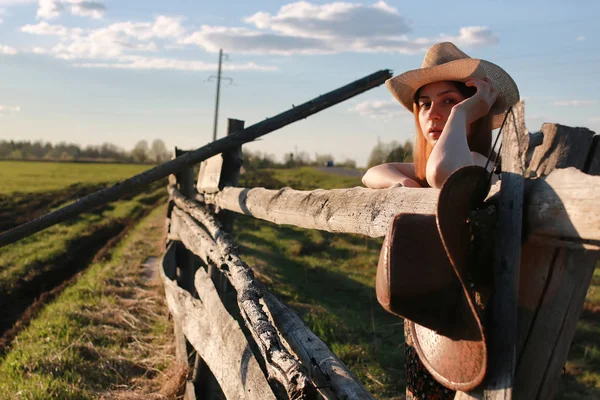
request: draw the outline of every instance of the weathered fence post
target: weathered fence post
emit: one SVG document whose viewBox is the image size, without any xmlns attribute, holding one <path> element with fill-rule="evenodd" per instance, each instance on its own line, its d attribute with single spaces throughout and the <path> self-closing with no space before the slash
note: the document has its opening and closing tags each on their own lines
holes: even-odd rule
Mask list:
<svg viewBox="0 0 600 400">
<path fill-rule="evenodd" d="M 177 264 L 179 268 L 178 285 L 188 291 L 193 295 L 195 290 L 194 285 L 194 274 L 197 267 L 194 259 L 194 255 L 186 249 L 184 246 L 180 245 L 177 250 Z M 195 190 L 194 185 L 193 168 L 189 167 L 182 169 L 176 174 L 178 186 L 181 193 L 190 198 L 194 196 Z M 175 156 L 179 157 L 187 153 L 187 151 L 175 147 Z"/>
<path fill-rule="evenodd" d="M 206 161 L 201 163 L 197 184 L 197 188 L 200 193 L 206 190 L 204 176 L 210 183 L 208 191 L 214 191 L 216 182 L 216 191 L 220 190 L 223 186 L 234 186 L 238 183 L 242 159 L 241 146 L 237 146 L 227 151 L 217 155 Z M 193 377 L 197 392 L 202 394 L 206 397 L 213 396 L 220 391 L 218 388 L 218 383 L 206 364 L 205 364 L 197 353 L 195 363 Z M 222 301 L 223 300 L 227 287 L 227 280 L 213 262 L 207 265 L 207 272 L 215 287 Z M 218 214 L 219 219 L 223 225 L 227 232 L 231 232 L 233 225 L 233 216 L 231 212 L 222 209 Z M 228 119 L 227 136 L 244 129 L 244 121 L 232 119 Z M 189 198 L 194 198 L 191 194 L 184 194 Z"/>
<path fill-rule="evenodd" d="M 174 270 L 173 272 L 177 279 L 178 286 L 193 294 L 195 289 L 194 286 L 194 278 L 195 266 L 193 254 L 187 250 L 183 244 L 178 242 L 173 244 L 175 245 L 175 252 L 173 252 L 172 260 L 169 264 Z M 176 359 L 179 364 L 189 369 L 190 367 L 190 356 L 193 348 L 186 338 L 181 323 L 178 319 L 174 318 L 174 331 L 176 354 Z M 191 195 L 194 189 L 193 180 L 193 171 L 190 167 L 180 171 L 176 174 L 170 176 L 171 184 L 175 184 L 181 192 L 187 195 Z M 184 400 L 196 400 L 195 388 L 192 381 L 186 380 Z M 181 156 L 187 152 L 175 147 L 175 158 Z M 171 215 L 173 207 L 172 200 L 169 201 L 168 217 L 171 221 Z M 169 227 L 171 226 L 171 222 L 169 222 Z"/>
<path fill-rule="evenodd" d="M 521 284 L 519 296 L 519 310 L 515 398 L 539 400 L 553 398 L 562 372 L 597 261 L 599 252 L 585 249 L 582 243 L 568 246 L 558 241 L 547 240 L 543 237 L 525 237 L 521 260 Z M 539 177 L 548 174 L 557 168 L 575 167 L 589 174 L 600 174 L 600 156 L 599 137 L 586 128 L 572 128 L 555 124 L 543 124 L 544 142 L 534 152 L 529 168 Z"/>
<path fill-rule="evenodd" d="M 219 184 L 219 188 L 221 189 L 226 186 L 238 186 L 240 175 L 240 170 L 243 163 L 242 146 L 238 146 L 228 151 L 227 151 L 222 154 L 223 160 L 222 170 Z M 221 210 L 218 214 L 218 218 L 221 222 L 225 231 L 231 234 L 233 227 L 234 213 L 226 210 Z M 239 131 L 244 129 L 244 121 L 235 119 L 228 119 L 227 136 L 231 135 Z"/>
<path fill-rule="evenodd" d="M 493 267 L 494 290 L 491 302 L 491 320 L 487 322 L 489 358 L 484 395 L 486 399 L 512 399 L 516 357 L 517 325 L 517 302 L 519 282 L 519 263 L 521 251 L 521 239 L 523 215 L 523 202 L 525 174 L 524 157 L 527 151 L 528 137 L 524 122 L 523 102 L 515 106 L 516 110 L 510 109 L 502 135 L 502 179 L 498 205 L 498 220 L 496 228 Z"/>
<path fill-rule="evenodd" d="M 242 154 L 241 145 L 226 152 L 216 155 L 201 163 L 200 169 L 197 182 L 197 188 L 198 192 L 203 193 L 213 194 L 218 192 L 227 186 L 235 186 L 238 184 L 242 162 Z M 226 290 L 227 284 L 227 280 L 214 265 L 208 265 L 208 273 L 221 295 Z M 233 212 L 225 210 L 218 210 L 217 216 L 226 232 L 231 233 L 233 226 Z M 239 131 L 244 129 L 244 121 L 233 119 L 228 119 L 227 136 L 231 135 Z"/>
</svg>

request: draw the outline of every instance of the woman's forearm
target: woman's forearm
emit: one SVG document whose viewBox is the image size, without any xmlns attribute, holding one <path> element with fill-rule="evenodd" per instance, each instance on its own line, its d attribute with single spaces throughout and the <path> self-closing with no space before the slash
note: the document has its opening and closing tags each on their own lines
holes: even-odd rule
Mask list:
<svg viewBox="0 0 600 400">
<path fill-rule="evenodd" d="M 388 163 L 375 166 L 369 169 L 362 178 L 362 181 L 365 186 L 375 189 L 387 188 L 399 184 L 409 187 L 421 187 L 415 180 L 414 164 L 410 163 Z"/>
<path fill-rule="evenodd" d="M 468 165 L 473 165 L 473 157 L 468 147 L 466 127 L 467 125 L 465 112 L 461 109 L 454 108 L 450 114 L 438 141 L 436 143 L 428 160 L 426 168 L 426 177 L 429 185 L 436 188 L 440 188 L 448 177 L 456 170 L 461 167 Z"/>
</svg>

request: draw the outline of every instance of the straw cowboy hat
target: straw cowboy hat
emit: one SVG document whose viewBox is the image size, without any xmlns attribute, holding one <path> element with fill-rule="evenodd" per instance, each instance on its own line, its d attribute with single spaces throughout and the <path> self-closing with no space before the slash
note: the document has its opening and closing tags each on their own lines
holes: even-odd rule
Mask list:
<svg viewBox="0 0 600 400">
<path fill-rule="evenodd" d="M 450 41 L 436 44 L 429 48 L 422 63 L 421 68 L 408 71 L 387 80 L 386 85 L 395 98 L 409 110 L 413 112 L 414 96 L 418 89 L 427 84 L 440 81 L 458 81 L 465 82 L 472 77 L 480 79 L 487 78 L 494 89 L 498 91 L 497 99 L 490 109 L 493 128 L 501 127 L 504 112 L 519 100 L 519 92 L 516 84 L 507 72 L 497 65 L 487 61 L 470 57 L 459 49 Z"/>
<path fill-rule="evenodd" d="M 471 228 L 468 222 L 470 212 L 482 204 L 488 192 L 487 171 L 481 166 L 468 166 L 455 171 L 446 181 L 442 187 L 435 215 L 404 213 L 396 215 L 384 240 L 377 269 L 376 282 L 376 292 L 378 301 L 387 311 L 405 318 L 412 336 L 415 349 L 422 363 L 437 381 L 450 389 L 468 391 L 478 386 L 483 381 L 487 368 L 487 349 L 482 317 L 483 304 L 479 301 L 482 293 L 487 293 L 489 281 L 474 278 L 480 270 L 474 260 Z"/>
</svg>

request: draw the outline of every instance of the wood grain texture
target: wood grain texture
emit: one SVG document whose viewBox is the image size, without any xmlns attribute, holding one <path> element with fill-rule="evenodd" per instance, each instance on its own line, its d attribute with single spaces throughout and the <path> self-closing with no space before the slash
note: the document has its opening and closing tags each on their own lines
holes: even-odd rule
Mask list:
<svg viewBox="0 0 600 400">
<path fill-rule="evenodd" d="M 335 354 L 328 348 L 326 344 L 307 327 L 296 313 L 285 306 L 279 299 L 269 292 L 264 292 L 263 301 L 277 329 L 293 351 L 307 368 L 310 376 L 325 399 L 374 399 L 373 397 Z"/>
<path fill-rule="evenodd" d="M 205 196 L 205 201 L 231 211 L 252 216 L 278 224 L 287 224 L 309 229 L 317 229 L 333 232 L 357 233 L 372 237 L 380 237 L 385 235 L 394 216 L 401 212 L 428 214 L 435 214 L 439 190 L 430 188 L 424 189 L 407 188 L 371 189 L 358 187 L 346 189 L 300 191 L 289 188 L 278 190 L 272 190 L 261 188 L 227 188 L 213 196 Z"/>
<path fill-rule="evenodd" d="M 553 398 L 568 352 L 599 255 L 599 251 L 590 251 L 582 247 L 576 249 L 578 235 L 597 240 L 597 234 L 593 230 L 599 228 L 597 207 L 587 207 L 584 198 L 598 199 L 598 192 L 590 194 L 589 190 L 598 189 L 598 177 L 585 174 L 572 167 L 593 168 L 597 147 L 597 137 L 591 139 L 589 131 L 579 128 L 571 128 L 546 124 L 543 131 L 549 134 L 544 140 L 544 146 L 534 152 L 533 160 L 541 160 L 539 169 L 546 177 L 535 181 L 536 186 L 529 201 L 541 209 L 556 209 L 562 206 L 569 218 L 557 218 L 554 223 L 562 228 L 551 227 L 547 222 L 540 225 L 540 231 L 552 235 L 552 229 L 556 229 L 571 237 L 571 247 L 556 246 L 553 240 L 544 242 L 544 236 L 533 236 L 523 244 L 524 255 L 521 260 L 521 269 L 529 272 L 520 276 L 530 278 L 522 284 L 519 301 L 519 339 L 520 346 L 515 385 L 515 397 L 544 400 Z M 530 222 L 534 224 L 553 215 L 547 212 L 546 216 L 539 212 Z M 591 223 L 589 229 L 580 223 L 582 218 L 589 218 Z"/>
<path fill-rule="evenodd" d="M 600 176 L 591 176 L 572 167 L 555 170 L 545 177 L 528 182 L 525 195 L 525 207 L 524 224 L 526 233 L 557 238 L 571 238 L 579 240 L 591 240 L 600 241 L 600 209 L 597 204 L 600 197 Z"/>
<path fill-rule="evenodd" d="M 522 102 L 515 106 L 509 114 L 502 135 L 502 173 L 501 186 L 497 205 L 498 221 L 496 227 L 494 257 L 494 275 L 493 295 L 490 303 L 491 317 L 487 322 L 489 357 L 487 376 L 484 384 L 484 399 L 512 399 L 516 361 L 517 325 L 517 306 L 523 213 L 525 158 L 529 139 L 524 120 L 524 107 Z"/>
<path fill-rule="evenodd" d="M 197 182 L 197 190 L 201 193 L 215 193 L 219 191 L 219 185 L 221 177 L 221 173 L 223 166 L 223 158 L 221 153 L 201 162 Z"/>
<path fill-rule="evenodd" d="M 172 230 L 175 230 L 187 248 L 200 257 L 213 257 L 212 261 L 218 265 L 224 265 L 229 279 L 237 294 L 237 299 L 240 311 L 265 361 L 269 377 L 279 382 L 287 392 L 291 399 L 302 398 L 311 398 L 315 393 L 315 389 L 308 377 L 306 369 L 285 347 L 280 340 L 277 331 L 269 320 L 260 302 L 262 293 L 255 280 L 252 271 L 239 257 L 229 238 L 228 234 L 222 230 L 215 217 L 200 209 L 196 209 L 193 217 L 199 216 L 204 212 L 204 220 L 209 221 L 208 233 L 203 230 L 191 217 L 177 207 L 173 209 L 172 220 Z M 187 200 L 175 191 L 173 197 L 176 204 L 185 206 Z M 218 236 L 213 245 L 205 244 L 214 239 L 208 234 Z M 202 248 L 211 249 L 207 251 Z"/>
<path fill-rule="evenodd" d="M 542 144 L 536 148 L 529 165 L 529 169 L 535 173 L 537 177 L 547 175 L 557 168 L 574 167 L 583 171 L 586 161 L 586 157 L 592 144 L 594 133 L 586 128 L 574 128 L 556 124 L 543 124 L 541 129 L 544 135 L 544 140 Z"/>
<path fill-rule="evenodd" d="M 169 309 L 176 323 L 180 325 L 187 338 L 210 368 L 226 396 L 230 399 L 276 399 L 257 362 L 249 348 L 248 343 L 240 327 L 224 308 L 212 283 L 204 270 L 200 268 L 196 274 L 195 283 L 201 295 L 201 299 L 195 299 L 186 291 L 178 287 L 175 282 L 168 278 L 163 271 L 169 268 L 166 264 L 171 258 L 170 253 L 174 252 L 174 246 L 169 246 L 161 262 L 162 267 L 160 273 L 165 289 L 165 293 Z"/>
<path fill-rule="evenodd" d="M 214 196 L 203 196 L 206 202 L 237 213 L 248 215 L 274 223 L 292 225 L 308 229 L 317 229 L 332 232 L 354 233 L 374 237 L 381 237 L 385 235 L 394 215 L 401 212 L 428 214 L 434 213 L 439 193 L 437 189 L 392 188 L 388 189 L 370 189 L 357 187 L 348 189 L 301 191 L 288 188 L 273 190 L 261 188 L 226 188 Z M 558 170 L 543 179 L 528 181 L 525 190 L 525 207 L 524 224 L 527 233 L 549 236 L 554 238 L 573 237 L 584 239 L 599 239 L 600 216 L 597 212 L 597 201 L 600 190 L 600 178 L 571 169 L 567 171 Z M 499 185 L 493 185 L 491 195 L 499 191 Z"/>
</svg>

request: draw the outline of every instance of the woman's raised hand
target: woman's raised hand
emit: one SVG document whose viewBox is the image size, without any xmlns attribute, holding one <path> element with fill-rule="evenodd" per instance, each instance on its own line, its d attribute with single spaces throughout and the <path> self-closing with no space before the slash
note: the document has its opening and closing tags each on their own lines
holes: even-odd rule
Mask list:
<svg viewBox="0 0 600 400">
<path fill-rule="evenodd" d="M 465 86 L 476 87 L 476 93 L 472 96 L 455 105 L 454 108 L 463 110 L 465 112 L 467 123 L 469 124 L 474 122 L 487 114 L 496 100 L 498 93 L 486 79 L 482 80 L 473 78 L 465 82 Z"/>
</svg>

